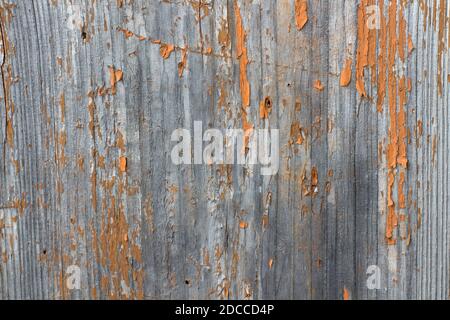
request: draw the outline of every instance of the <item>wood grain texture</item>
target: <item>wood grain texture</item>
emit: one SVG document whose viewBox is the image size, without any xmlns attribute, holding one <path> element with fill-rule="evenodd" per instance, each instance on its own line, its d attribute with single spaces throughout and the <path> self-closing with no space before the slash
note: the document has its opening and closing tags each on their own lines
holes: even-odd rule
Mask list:
<svg viewBox="0 0 450 320">
<path fill-rule="evenodd" d="M 0 299 L 448 299 L 450 270 L 449 171 L 449 5 L 446 0 L 275 0 L 48 0 L 36 1 L 0 0 L 1 49 L 0 156 Z M 193 130 L 194 121 L 201 121 L 204 128 L 271 128 L 280 130 L 280 166 L 277 176 L 260 176 L 260 165 L 174 165 L 171 160 L 171 133 L 178 128 Z M 373 264 L 380 268 L 381 286 L 376 291 L 367 288 L 367 268 Z M 80 289 L 67 287 L 69 266 L 80 267 Z M 274 105 L 266 120 L 260 116 L 259 104 L 268 96 Z M 371 28 L 373 8 L 380 9 L 376 28 Z"/>
</svg>

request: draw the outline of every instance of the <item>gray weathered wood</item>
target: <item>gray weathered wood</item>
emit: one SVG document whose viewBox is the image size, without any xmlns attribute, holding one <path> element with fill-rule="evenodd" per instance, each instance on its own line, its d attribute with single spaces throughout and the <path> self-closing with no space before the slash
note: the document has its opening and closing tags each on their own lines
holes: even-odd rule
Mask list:
<svg viewBox="0 0 450 320">
<path fill-rule="evenodd" d="M 299 29 L 296 18 L 296 0 L 50 0 L 34 1 L 0 0 L 1 43 L 0 202 L 0 299 L 448 299 L 450 250 L 448 201 L 449 117 L 449 6 L 446 0 L 308 0 L 308 22 Z M 243 128 L 243 110 L 255 128 L 280 129 L 280 169 L 276 176 L 261 176 L 257 165 L 174 165 L 171 160 L 171 133 L 178 128 L 193 129 L 193 121 L 202 121 L 204 128 Z M 369 15 L 358 20 L 360 13 L 373 4 L 381 9 L 380 30 L 369 29 Z M 367 268 L 373 264 L 380 269 L 381 288 L 369 290 Z M 80 289 L 67 286 L 70 266 L 80 267 Z M 352 61 L 351 83 L 347 86 L 340 85 L 340 75 L 348 58 Z M 259 103 L 269 96 L 274 104 L 268 119 L 260 118 Z M 250 86 L 250 106 L 245 106 L 245 94 L 240 90 L 244 71 Z M 245 69 L 237 49 L 244 44 L 249 62 Z M 393 165 L 388 158 L 390 143 L 398 153 Z M 164 44 L 174 45 L 174 51 L 164 58 Z M 401 144 L 406 146 L 407 166 L 402 163 Z M 364 85 L 366 96 L 357 91 L 358 78 Z M 401 105 L 402 85 L 406 91 L 406 105 Z M 405 110 L 405 132 L 401 124 L 401 109 Z M 364 43 L 368 44 L 368 58 L 364 63 Z M 238 38 L 241 21 L 245 38 Z M 392 209 L 398 223 L 390 223 Z"/>
</svg>

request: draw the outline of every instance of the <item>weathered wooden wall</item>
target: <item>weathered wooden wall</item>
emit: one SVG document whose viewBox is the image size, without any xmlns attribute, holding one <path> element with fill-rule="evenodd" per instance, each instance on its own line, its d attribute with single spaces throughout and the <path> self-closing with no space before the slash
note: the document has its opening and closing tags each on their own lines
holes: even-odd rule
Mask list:
<svg viewBox="0 0 450 320">
<path fill-rule="evenodd" d="M 1 37 L 0 208 L 0 298 L 73 299 L 171 299 L 178 298 L 231 299 L 394 299 L 449 298 L 449 107 L 449 3 L 445 0 L 149 0 L 0 0 Z M 170 159 L 172 130 L 182 127 L 191 129 L 194 121 L 202 121 L 205 128 L 280 128 L 280 170 L 276 176 L 261 176 L 258 167 L 231 165 L 174 165 Z M 368 290 L 366 270 L 372 264 L 381 270 L 381 290 Z M 66 284 L 69 265 L 81 269 L 81 289 L 72 291 Z M 273 107 L 267 119 L 260 117 L 260 102 L 270 96 Z M 380 8 L 378 30 L 365 10 L 373 4 Z"/>
</svg>

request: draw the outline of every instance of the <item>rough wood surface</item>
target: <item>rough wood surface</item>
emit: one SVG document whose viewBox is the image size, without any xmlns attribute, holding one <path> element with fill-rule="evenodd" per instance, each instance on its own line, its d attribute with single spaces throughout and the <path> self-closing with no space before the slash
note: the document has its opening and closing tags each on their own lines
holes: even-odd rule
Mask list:
<svg viewBox="0 0 450 320">
<path fill-rule="evenodd" d="M 0 299 L 442 299 L 449 298 L 449 117 L 449 2 L 443 0 L 96 0 L 0 0 L 1 49 L 0 196 Z M 280 130 L 280 166 L 277 176 L 261 176 L 257 165 L 174 165 L 171 160 L 171 133 L 178 128 L 192 129 L 194 121 L 202 121 L 204 128 L 275 128 Z M 381 284 L 378 289 L 367 288 L 368 267 L 379 267 Z M 79 290 L 66 285 L 74 265 L 81 273 Z M 273 107 L 266 120 L 260 116 L 260 102 L 270 97 Z M 369 11 L 380 8 L 374 22 Z"/>
</svg>

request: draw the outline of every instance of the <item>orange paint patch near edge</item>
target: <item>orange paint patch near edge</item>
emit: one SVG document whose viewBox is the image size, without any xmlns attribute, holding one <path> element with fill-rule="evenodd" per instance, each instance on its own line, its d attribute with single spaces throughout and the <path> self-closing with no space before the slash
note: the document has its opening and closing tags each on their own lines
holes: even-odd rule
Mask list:
<svg viewBox="0 0 450 320">
<path fill-rule="evenodd" d="M 395 244 L 396 240 L 393 237 L 394 233 L 394 229 L 397 227 L 398 223 L 397 214 L 396 216 L 395 209 L 395 204 L 392 197 L 393 188 L 395 181 L 395 176 L 391 169 L 388 175 L 388 215 L 386 219 L 386 225 L 385 236 L 388 244 L 390 245 Z"/>
<path fill-rule="evenodd" d="M 237 59 L 239 60 L 240 72 L 240 89 L 242 101 L 242 105 L 246 107 L 250 106 L 250 85 L 247 76 L 247 72 L 248 58 L 246 44 L 246 34 L 244 28 L 239 6 L 235 0 L 234 7 L 236 19 L 236 41 Z"/>
<path fill-rule="evenodd" d="M 408 38 L 408 53 L 411 54 L 414 49 L 415 49 L 411 35 L 409 35 Z"/>
<path fill-rule="evenodd" d="M 405 174 L 406 173 L 402 172 L 400 174 L 400 179 L 398 183 L 398 196 L 399 208 L 401 209 L 405 209 L 406 207 L 406 200 L 404 190 L 405 178 Z"/>
<path fill-rule="evenodd" d="M 162 43 L 161 45 L 160 43 L 160 54 L 163 59 L 168 59 L 173 51 L 175 50 L 175 46 L 172 44 L 166 44 Z"/>
<path fill-rule="evenodd" d="M 115 76 L 116 82 L 122 81 L 123 79 L 123 71 L 119 69 L 120 70 L 116 70 L 115 72 Z"/>
<path fill-rule="evenodd" d="M 344 287 L 343 292 L 343 300 L 348 301 L 346 300 L 350 300 L 350 293 L 346 287 Z"/>
<path fill-rule="evenodd" d="M 272 107 L 272 101 L 270 97 L 266 97 L 263 101 L 260 102 L 260 118 L 263 119 L 268 119 L 269 114 L 271 113 Z"/>
<path fill-rule="evenodd" d="M 441 97 L 443 93 L 443 82 L 442 80 L 443 76 L 443 72 L 442 63 L 444 51 L 446 50 L 445 41 L 446 30 L 447 12 L 447 5 L 446 7 L 447 0 L 440 0 L 439 7 L 439 17 L 438 40 L 439 38 L 438 45 L 438 68 L 437 77 L 438 93 Z"/>
<path fill-rule="evenodd" d="M 323 91 L 324 89 L 324 87 L 321 81 L 320 80 L 316 80 L 314 83 L 314 88 L 319 91 Z"/>
<path fill-rule="evenodd" d="M 246 135 L 244 143 L 244 148 L 243 152 L 245 153 L 249 141 L 248 132 L 253 129 L 253 125 L 248 121 L 246 108 L 250 106 L 250 84 L 248 80 L 247 73 L 248 58 L 246 44 L 246 34 L 243 25 L 242 17 L 240 11 L 237 1 L 234 1 L 234 8 L 236 20 L 235 24 L 236 36 L 236 46 L 237 58 L 239 61 L 239 67 L 240 73 L 239 77 L 240 81 L 239 80 L 241 98 L 243 107 L 241 111 L 242 125 Z"/>
<path fill-rule="evenodd" d="M 109 68 L 110 74 L 110 78 L 111 94 L 114 95 L 115 95 L 117 91 L 116 86 L 117 83 L 123 80 L 123 71 L 119 69 L 116 70 L 113 66 L 110 66 Z"/>
<path fill-rule="evenodd" d="M 398 122 L 398 148 L 397 163 L 401 165 L 402 167 L 406 168 L 408 164 L 407 153 L 407 140 L 408 136 L 407 131 L 407 117 L 406 112 L 404 107 L 406 106 L 407 102 L 407 82 L 405 77 L 401 77 L 399 84 L 399 101 Z"/>
<path fill-rule="evenodd" d="M 122 155 L 119 159 L 119 168 L 120 172 L 126 172 L 127 168 L 127 158 L 123 156 Z"/>
<path fill-rule="evenodd" d="M 386 58 L 387 35 L 386 24 L 386 18 L 384 14 L 384 3 L 382 0 L 380 3 L 380 23 L 381 25 L 379 33 L 379 50 L 380 52 L 378 58 L 378 78 L 377 85 L 378 89 L 377 106 L 377 111 L 381 113 L 383 110 L 384 100 L 386 96 L 386 65 L 387 67 Z"/>
<path fill-rule="evenodd" d="M 178 63 L 178 73 L 180 79 L 183 75 L 184 70 L 187 64 L 187 48 L 183 48 L 182 51 L 182 57 L 181 62 Z"/>
<path fill-rule="evenodd" d="M 239 226 L 241 229 L 247 229 L 248 227 L 248 223 L 245 221 L 240 221 Z"/>
<path fill-rule="evenodd" d="M 295 3 L 295 16 L 296 24 L 297 28 L 299 31 L 303 29 L 308 20 L 308 7 L 307 0 L 296 0 Z"/>
<path fill-rule="evenodd" d="M 352 59 L 347 59 L 345 63 L 344 67 L 341 72 L 340 79 L 340 86 L 345 87 L 346 87 L 350 84 L 352 76 Z"/>
</svg>

